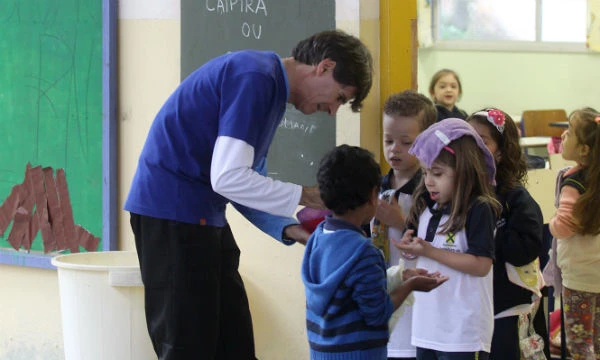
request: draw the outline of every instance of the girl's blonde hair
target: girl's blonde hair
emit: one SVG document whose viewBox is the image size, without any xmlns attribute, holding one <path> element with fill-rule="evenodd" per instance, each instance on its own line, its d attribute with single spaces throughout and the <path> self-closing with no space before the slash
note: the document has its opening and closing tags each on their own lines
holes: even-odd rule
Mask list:
<svg viewBox="0 0 600 360">
<path fill-rule="evenodd" d="M 575 118 L 578 120 L 577 124 L 574 128 L 574 134 L 577 139 L 578 143 L 589 147 L 588 154 L 582 163 L 585 170 L 585 176 L 584 181 L 585 191 L 581 195 L 574 206 L 573 215 L 579 224 L 579 228 L 578 232 L 584 235 L 589 234 L 595 235 L 600 233 L 600 213 L 598 205 L 600 202 L 600 113 L 594 109 L 588 107 L 573 111 L 569 117 L 571 124 Z"/>
<path fill-rule="evenodd" d="M 477 201 L 489 203 L 498 218 L 501 212 L 501 205 L 495 198 L 493 188 L 490 183 L 484 154 L 472 137 L 468 136 L 463 136 L 449 143 L 448 147 L 452 149 L 453 153 L 443 149 L 435 161 L 452 168 L 455 170 L 455 187 L 451 203 L 450 216 L 448 221 L 442 225 L 440 233 L 457 232 L 465 227 L 468 210 Z M 428 200 L 426 196 L 427 192 L 424 183 L 424 176 L 413 195 L 413 203 L 406 223 L 416 228 L 421 213 L 426 209 Z"/>
</svg>

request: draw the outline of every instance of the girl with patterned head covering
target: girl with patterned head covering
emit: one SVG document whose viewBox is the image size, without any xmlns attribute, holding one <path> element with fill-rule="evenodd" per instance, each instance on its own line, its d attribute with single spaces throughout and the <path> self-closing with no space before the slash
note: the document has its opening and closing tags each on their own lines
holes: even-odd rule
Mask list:
<svg viewBox="0 0 600 360">
<path fill-rule="evenodd" d="M 400 241 L 394 244 L 401 250 L 417 255 L 417 267 L 448 274 L 449 280 L 434 292 L 427 294 L 415 294 L 413 313 L 412 343 L 417 347 L 417 359 L 424 360 L 443 358 L 460 359 L 487 359 L 490 351 L 493 327 L 492 269 L 494 258 L 494 235 L 496 219 L 500 212 L 500 204 L 495 200 L 493 189 L 495 174 L 494 158 L 474 129 L 462 119 L 450 118 L 434 124 L 418 136 L 409 151 L 419 159 L 424 172 L 423 180 L 414 194 L 415 198 L 407 222 L 409 228 Z"/>
</svg>

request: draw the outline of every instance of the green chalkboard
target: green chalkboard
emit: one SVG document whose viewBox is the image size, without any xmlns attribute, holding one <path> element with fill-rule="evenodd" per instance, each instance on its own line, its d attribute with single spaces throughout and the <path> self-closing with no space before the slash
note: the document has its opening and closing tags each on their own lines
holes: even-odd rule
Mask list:
<svg viewBox="0 0 600 360">
<path fill-rule="evenodd" d="M 97 237 L 102 237 L 103 217 L 103 164 L 102 160 L 103 122 L 103 2 L 98 0 L 0 0 L 0 206 L 8 198 L 14 186 L 23 183 L 27 164 L 56 170 L 64 169 L 74 222 Z M 24 249 L 14 250 L 7 239 L 15 222 L 12 222 L 0 238 L 0 251 L 22 253 Z M 40 231 L 31 244 L 30 253 L 44 254 Z M 100 242 L 97 249 L 103 249 Z"/>
</svg>

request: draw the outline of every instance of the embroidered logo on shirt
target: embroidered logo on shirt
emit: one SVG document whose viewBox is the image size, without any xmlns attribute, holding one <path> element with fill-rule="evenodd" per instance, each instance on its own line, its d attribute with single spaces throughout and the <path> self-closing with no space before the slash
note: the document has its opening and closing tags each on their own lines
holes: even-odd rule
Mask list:
<svg viewBox="0 0 600 360">
<path fill-rule="evenodd" d="M 462 252 L 455 242 L 457 241 L 455 232 L 453 233 L 449 232 L 445 234 L 446 239 L 442 246 L 443 249 L 447 251 L 458 253 Z"/>
</svg>

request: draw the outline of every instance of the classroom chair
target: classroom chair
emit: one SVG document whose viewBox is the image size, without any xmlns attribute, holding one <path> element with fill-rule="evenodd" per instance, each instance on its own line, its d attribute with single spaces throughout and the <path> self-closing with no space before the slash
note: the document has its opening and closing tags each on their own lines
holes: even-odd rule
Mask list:
<svg viewBox="0 0 600 360">
<path fill-rule="evenodd" d="M 523 110 L 521 124 L 523 135 L 528 137 L 537 136 L 541 136 L 560 137 L 565 129 L 560 127 L 551 126 L 550 123 L 561 122 L 567 121 L 567 115 L 565 109 L 550 109 L 546 110 Z"/>
<path fill-rule="evenodd" d="M 563 122 L 567 120 L 567 115 L 565 110 L 561 109 L 551 109 L 547 110 L 527 110 L 523 111 L 520 124 L 523 137 L 549 137 L 546 146 L 549 150 L 551 145 L 553 149 L 556 148 L 556 144 L 560 145 L 562 132 L 566 129 L 561 127 L 551 126 L 550 123 Z M 542 149 L 535 148 L 535 149 L 524 148 L 525 155 L 532 155 L 531 152 L 535 155 L 542 156 L 545 161 L 549 153 L 553 153 L 558 151 L 548 151 L 546 148 Z"/>
</svg>

